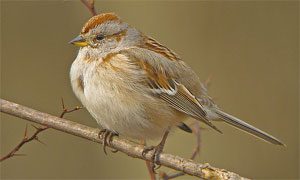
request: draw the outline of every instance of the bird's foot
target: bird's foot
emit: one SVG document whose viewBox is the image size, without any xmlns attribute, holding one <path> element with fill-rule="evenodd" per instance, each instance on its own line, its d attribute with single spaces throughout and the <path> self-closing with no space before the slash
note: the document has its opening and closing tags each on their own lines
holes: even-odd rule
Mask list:
<svg viewBox="0 0 300 180">
<path fill-rule="evenodd" d="M 112 137 L 114 136 L 118 136 L 118 134 L 109 130 L 105 129 L 103 129 L 99 131 L 98 136 L 100 140 L 102 136 L 103 140 L 103 150 L 106 155 L 107 155 L 106 146 L 109 145 L 109 146 L 111 145 Z M 112 152 L 114 153 L 118 152 L 118 150 L 113 149 Z"/>
<path fill-rule="evenodd" d="M 169 129 L 171 128 L 168 128 L 165 132 L 161 141 L 160 142 L 157 146 L 152 146 L 146 147 L 143 149 L 142 156 L 146 157 L 145 156 L 149 151 L 153 151 L 151 158 L 150 167 L 150 168 L 153 173 L 157 173 L 154 171 L 157 170 L 160 166 L 159 157 L 161 153 L 162 152 L 167 138 L 169 133 Z M 156 164 L 158 165 L 156 168 Z"/>
<path fill-rule="evenodd" d="M 144 148 L 142 154 L 144 157 L 148 152 L 153 151 L 151 158 L 150 167 L 153 173 L 154 172 L 156 174 L 155 170 L 159 169 L 160 167 L 159 160 L 159 156 L 163 150 L 164 146 L 165 145 L 160 143 L 156 146 L 149 146 Z M 157 165 L 159 166 L 156 166 Z"/>
</svg>

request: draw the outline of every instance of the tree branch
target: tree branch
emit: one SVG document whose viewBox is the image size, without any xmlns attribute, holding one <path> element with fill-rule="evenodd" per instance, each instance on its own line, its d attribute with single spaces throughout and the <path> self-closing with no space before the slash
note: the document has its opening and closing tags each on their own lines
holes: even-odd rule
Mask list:
<svg viewBox="0 0 300 180">
<path fill-rule="evenodd" d="M 1 112 L 24 119 L 61 131 L 70 134 L 95 142 L 99 143 L 103 143 L 103 137 L 98 138 L 99 129 L 93 128 L 74 122 L 32 109 L 15 103 L 0 99 L 1 108 Z M 187 174 L 205 179 L 217 179 L 244 180 L 247 178 L 244 178 L 235 173 L 226 170 L 213 167 L 208 164 L 201 164 L 171 154 L 161 153 L 159 156 L 159 164 L 171 168 L 175 170 L 181 171 Z M 114 136 L 110 144 L 109 143 L 110 147 L 122 152 L 132 157 L 150 161 L 153 153 L 153 151 L 151 151 L 144 156 L 142 154 L 144 146 L 138 144 L 125 139 Z"/>
<path fill-rule="evenodd" d="M 39 140 L 38 135 L 39 134 L 44 131 L 50 128 L 46 126 L 42 127 L 39 127 L 32 125 L 36 130 L 35 133 L 28 138 L 27 135 L 28 131 L 27 124 L 26 126 L 24 135 L 22 139 L 9 153 L 4 156 L 0 158 L 0 162 L 1 162 L 7 159 L 11 158 L 15 156 L 19 156 L 24 155 L 26 154 L 17 154 L 17 153 L 22 147 L 23 146 L 27 143 L 31 142 L 31 141 L 35 140 L 43 144 L 44 144 L 43 142 Z M 62 107 L 62 112 L 59 117 L 62 118 L 63 118 L 65 114 L 74 112 L 75 111 L 82 109 L 82 107 L 78 106 L 74 107 L 76 108 L 70 109 L 66 108 L 64 102 L 63 98 L 61 99 Z"/>
<path fill-rule="evenodd" d="M 93 16 L 97 15 L 97 13 L 94 6 L 94 0 L 81 0 L 81 2 L 85 5 L 92 15 Z"/>
</svg>

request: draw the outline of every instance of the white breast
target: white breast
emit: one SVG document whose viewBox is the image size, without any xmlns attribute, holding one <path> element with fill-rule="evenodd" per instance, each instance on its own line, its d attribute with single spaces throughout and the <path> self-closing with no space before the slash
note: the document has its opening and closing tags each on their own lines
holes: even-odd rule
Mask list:
<svg viewBox="0 0 300 180">
<path fill-rule="evenodd" d="M 129 81 L 121 75 L 117 73 L 115 73 L 101 65 L 101 60 L 89 62 L 83 61 L 81 56 L 78 56 L 72 65 L 70 73 L 72 87 L 75 94 L 101 127 L 132 138 L 144 139 L 160 137 L 166 129 L 175 118 L 172 111 L 168 106 L 157 101 L 158 100 L 147 95 L 145 90 L 144 94 L 134 83 L 134 81 Z"/>
</svg>

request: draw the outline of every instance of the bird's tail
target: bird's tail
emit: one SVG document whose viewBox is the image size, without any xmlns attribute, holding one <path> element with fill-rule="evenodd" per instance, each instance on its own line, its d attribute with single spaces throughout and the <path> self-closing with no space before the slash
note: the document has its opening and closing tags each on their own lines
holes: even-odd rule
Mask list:
<svg viewBox="0 0 300 180">
<path fill-rule="evenodd" d="M 213 111 L 225 122 L 235 127 L 248 133 L 264 140 L 273 144 L 277 145 L 281 145 L 285 146 L 285 144 L 281 142 L 281 141 L 265 132 L 239 119 L 229 114 L 228 114 L 217 108 L 213 108 L 215 109 Z"/>
</svg>

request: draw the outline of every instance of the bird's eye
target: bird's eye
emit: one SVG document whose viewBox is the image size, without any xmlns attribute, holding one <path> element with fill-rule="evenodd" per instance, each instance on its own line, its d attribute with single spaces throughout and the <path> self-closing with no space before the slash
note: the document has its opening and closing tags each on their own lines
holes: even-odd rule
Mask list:
<svg viewBox="0 0 300 180">
<path fill-rule="evenodd" d="M 96 40 L 100 41 L 104 39 L 104 36 L 99 34 L 99 35 L 96 36 Z"/>
</svg>

